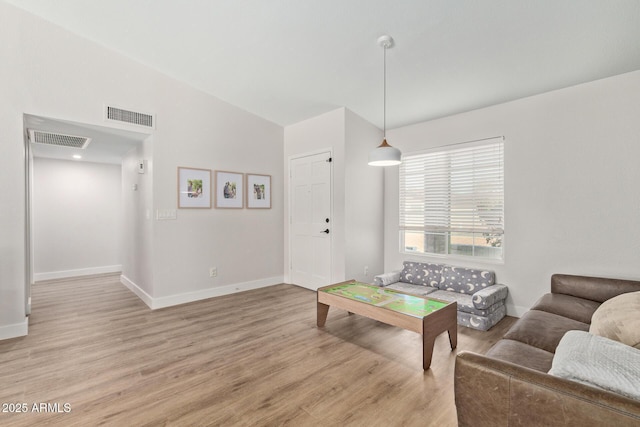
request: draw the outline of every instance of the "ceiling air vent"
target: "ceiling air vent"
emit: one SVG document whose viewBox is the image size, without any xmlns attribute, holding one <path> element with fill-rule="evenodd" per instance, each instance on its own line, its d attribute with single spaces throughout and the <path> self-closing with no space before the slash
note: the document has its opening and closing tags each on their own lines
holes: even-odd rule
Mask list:
<svg viewBox="0 0 640 427">
<path fill-rule="evenodd" d="M 91 141 L 91 138 L 55 133 L 53 133 L 29 129 L 30 142 L 38 144 L 51 145 L 79 149 L 85 149 Z"/>
<path fill-rule="evenodd" d="M 127 110 L 111 106 L 105 106 L 105 115 L 107 120 L 130 124 L 150 128 L 155 128 L 154 115 L 144 113 Z"/>
</svg>

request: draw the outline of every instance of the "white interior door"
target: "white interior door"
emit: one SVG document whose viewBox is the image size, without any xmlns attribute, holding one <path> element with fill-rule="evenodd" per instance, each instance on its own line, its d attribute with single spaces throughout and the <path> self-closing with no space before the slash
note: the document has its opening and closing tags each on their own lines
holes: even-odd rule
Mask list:
<svg viewBox="0 0 640 427">
<path fill-rule="evenodd" d="M 331 153 L 327 152 L 293 159 L 290 162 L 290 253 L 291 283 L 315 290 L 331 283 L 331 242 L 332 238 L 331 207 Z"/>
</svg>

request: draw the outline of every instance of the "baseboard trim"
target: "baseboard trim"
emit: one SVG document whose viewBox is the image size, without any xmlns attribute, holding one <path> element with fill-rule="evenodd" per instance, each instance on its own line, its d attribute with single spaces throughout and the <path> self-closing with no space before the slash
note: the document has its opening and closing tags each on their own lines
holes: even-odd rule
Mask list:
<svg viewBox="0 0 640 427">
<path fill-rule="evenodd" d="M 25 317 L 24 321 L 16 324 L 12 324 L 3 326 L 0 326 L 0 340 L 2 340 L 25 336 L 28 334 L 28 317 Z"/>
<path fill-rule="evenodd" d="M 199 291 L 190 292 L 162 297 L 154 298 L 125 276 L 121 275 L 121 283 L 133 292 L 150 308 L 154 310 L 197 301 L 220 296 L 232 294 L 279 284 L 284 282 L 283 276 L 279 276 L 234 284 L 207 289 Z"/>
<path fill-rule="evenodd" d="M 152 308 L 153 309 L 163 308 L 197 301 L 219 296 L 227 295 L 245 291 L 251 290 L 283 283 L 283 275 L 274 277 L 239 283 L 202 290 L 198 291 L 172 295 L 164 297 L 154 298 Z"/>
<path fill-rule="evenodd" d="M 39 281 L 75 277 L 92 275 L 110 273 L 116 273 L 122 271 L 122 265 L 113 265 L 109 266 L 105 266 L 70 270 L 69 270 L 39 273 L 34 273 L 34 281 L 38 282 Z"/>
<path fill-rule="evenodd" d="M 520 318 L 521 317 L 530 309 L 527 307 L 517 306 L 509 304 L 506 304 L 507 314 L 507 315 Z"/>
<path fill-rule="evenodd" d="M 149 308 L 153 308 L 153 298 L 135 283 L 125 276 L 121 274 L 120 279 L 121 283 L 139 297 Z"/>
</svg>

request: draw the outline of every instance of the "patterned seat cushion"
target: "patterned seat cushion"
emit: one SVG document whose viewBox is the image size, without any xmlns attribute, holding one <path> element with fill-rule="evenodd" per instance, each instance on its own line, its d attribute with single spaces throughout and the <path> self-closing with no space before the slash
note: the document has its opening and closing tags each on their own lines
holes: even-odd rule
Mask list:
<svg viewBox="0 0 640 427">
<path fill-rule="evenodd" d="M 439 289 L 471 295 L 477 291 L 484 288 L 493 285 L 495 281 L 495 274 L 493 271 L 470 269 L 445 265 L 442 270 L 441 281 L 439 285 Z"/>
<path fill-rule="evenodd" d="M 479 309 L 475 307 L 472 300 L 472 296 L 460 293 L 455 293 L 447 291 L 438 290 L 427 295 L 430 297 L 450 302 L 457 301 L 457 310 L 463 312 L 474 314 L 480 316 L 486 316 L 498 310 L 500 306 L 504 306 L 504 301 L 500 301 L 484 309 Z"/>
<path fill-rule="evenodd" d="M 439 289 L 430 286 L 420 285 L 411 284 L 402 282 L 397 282 L 386 287 L 388 289 L 395 290 L 404 293 L 422 296 L 426 296 L 438 290 Z"/>
<path fill-rule="evenodd" d="M 474 329 L 484 331 L 488 330 L 500 321 L 506 314 L 506 307 L 502 304 L 494 304 L 499 308 L 486 316 L 477 315 L 458 310 L 457 315 L 457 324 Z"/>
<path fill-rule="evenodd" d="M 437 287 L 441 281 L 441 273 L 443 266 L 440 264 L 422 263 L 418 262 L 405 261 L 403 264 L 403 269 L 400 275 L 400 281 L 417 285 L 421 285 Z"/>
</svg>

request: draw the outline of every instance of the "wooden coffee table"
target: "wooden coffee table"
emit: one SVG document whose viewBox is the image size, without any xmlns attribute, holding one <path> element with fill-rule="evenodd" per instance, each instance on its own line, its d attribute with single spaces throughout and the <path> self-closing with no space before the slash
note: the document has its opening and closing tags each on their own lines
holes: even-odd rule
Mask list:
<svg viewBox="0 0 640 427">
<path fill-rule="evenodd" d="M 317 327 L 324 327 L 330 306 L 339 308 L 388 324 L 416 332 L 421 334 L 423 338 L 423 370 L 429 369 L 431 362 L 435 338 L 443 332 L 448 331 L 451 350 L 455 349 L 457 345 L 457 303 L 413 295 L 358 282 L 353 280 L 319 288 L 317 292 Z"/>
</svg>

